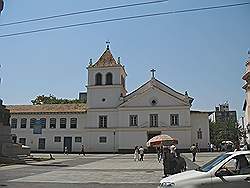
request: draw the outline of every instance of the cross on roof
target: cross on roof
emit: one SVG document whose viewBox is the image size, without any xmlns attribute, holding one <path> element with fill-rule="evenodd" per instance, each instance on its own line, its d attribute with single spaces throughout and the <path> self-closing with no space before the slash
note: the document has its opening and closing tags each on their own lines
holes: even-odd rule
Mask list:
<svg viewBox="0 0 250 188">
<path fill-rule="evenodd" d="M 107 41 L 106 42 L 107 46 L 107 50 L 109 50 L 109 46 L 110 42 L 109 40 Z"/>
<path fill-rule="evenodd" d="M 155 78 L 155 74 L 156 70 L 154 69 L 152 69 L 150 70 L 152 74 L 152 78 Z"/>
</svg>

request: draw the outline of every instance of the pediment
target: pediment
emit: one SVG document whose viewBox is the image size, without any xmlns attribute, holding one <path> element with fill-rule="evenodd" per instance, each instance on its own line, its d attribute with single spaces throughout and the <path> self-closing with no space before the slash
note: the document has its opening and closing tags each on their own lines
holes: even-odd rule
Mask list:
<svg viewBox="0 0 250 188">
<path fill-rule="evenodd" d="M 188 106 L 190 105 L 188 96 L 187 98 L 183 97 L 182 98 L 177 95 L 173 93 L 168 92 L 156 86 L 152 85 L 152 86 L 146 89 L 145 88 L 140 91 L 142 92 L 137 92 L 137 94 L 129 97 L 128 97 L 126 101 L 126 97 L 124 103 L 121 104 L 120 107 L 152 107 L 156 106 L 160 107 L 177 106 Z"/>
</svg>

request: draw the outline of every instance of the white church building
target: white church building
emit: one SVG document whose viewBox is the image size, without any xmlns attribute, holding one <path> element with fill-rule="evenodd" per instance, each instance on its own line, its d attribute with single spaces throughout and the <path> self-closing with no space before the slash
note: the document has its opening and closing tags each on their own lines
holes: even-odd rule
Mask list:
<svg viewBox="0 0 250 188">
<path fill-rule="evenodd" d="M 87 94 L 87 104 L 53 104 L 31 105 L 11 105 L 7 106 L 11 113 L 11 130 L 14 141 L 30 146 L 32 151 L 45 152 L 63 152 L 65 145 L 72 152 L 79 152 L 83 143 L 85 147 L 86 152 L 125 152 L 133 150 L 136 145 L 146 147 L 146 143 L 151 137 L 161 134 L 166 134 L 178 139 L 178 143 L 177 148 L 184 149 L 189 149 L 192 144 L 198 143 L 200 148 L 207 148 L 207 144 L 210 142 L 209 133 L 209 121 L 207 112 L 193 111 L 191 109 L 193 98 L 189 97 L 187 91 L 183 94 L 174 90 L 155 78 L 153 69 L 152 71 L 152 78 L 131 93 L 127 93 L 126 86 L 126 78 L 127 74 L 124 66 L 120 63 L 120 59 L 114 60 L 108 45 L 105 51 L 96 63 L 90 62 L 87 68 L 88 73 Z M 36 129 L 38 121 L 42 129 Z"/>
</svg>

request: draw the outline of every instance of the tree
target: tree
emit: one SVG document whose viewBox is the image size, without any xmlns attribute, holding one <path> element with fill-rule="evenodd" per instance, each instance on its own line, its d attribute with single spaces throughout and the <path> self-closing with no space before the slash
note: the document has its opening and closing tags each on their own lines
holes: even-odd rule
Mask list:
<svg viewBox="0 0 250 188">
<path fill-rule="evenodd" d="M 82 103 L 86 103 L 86 101 L 82 101 L 77 99 L 61 99 L 63 98 L 59 99 L 55 97 L 56 96 L 50 94 L 49 96 L 41 95 L 37 96 L 34 100 L 31 100 L 32 104 L 34 105 L 51 104 L 65 104 Z"/>
<path fill-rule="evenodd" d="M 236 144 L 239 144 L 239 140 L 243 135 L 242 131 L 238 128 L 238 123 L 230 120 L 229 121 L 223 122 L 216 122 L 218 123 L 211 122 L 209 123 L 210 135 L 210 140 L 212 144 L 218 145 L 223 141 L 227 141 L 227 140 L 231 141 Z"/>
</svg>

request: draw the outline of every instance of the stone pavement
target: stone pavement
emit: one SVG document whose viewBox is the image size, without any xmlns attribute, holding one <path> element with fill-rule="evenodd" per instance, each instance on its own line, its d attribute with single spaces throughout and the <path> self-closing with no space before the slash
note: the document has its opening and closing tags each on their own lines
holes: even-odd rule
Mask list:
<svg viewBox="0 0 250 188">
<path fill-rule="evenodd" d="M 158 183 L 162 177 L 162 164 L 157 162 L 155 154 L 148 154 L 143 162 L 137 161 L 136 163 L 133 159 L 133 155 L 109 155 L 109 157 L 98 161 L 82 165 L 78 165 L 73 167 L 66 167 L 59 170 L 49 172 L 21 178 L 10 180 L 10 182 L 40 182 L 63 183 L 99 183 L 103 184 L 122 183 Z M 81 156 L 82 160 L 85 160 L 85 158 Z M 86 156 L 91 158 L 91 156 Z"/>
<path fill-rule="evenodd" d="M 78 187 L 125 187 L 129 185 L 131 187 L 157 187 L 157 186 L 163 175 L 163 165 L 157 161 L 156 154 L 146 154 L 143 162 L 133 160 L 133 154 L 89 154 L 85 157 L 74 154 L 67 155 L 59 154 L 53 154 L 54 160 L 32 163 L 28 165 L 17 165 L 0 167 L 0 184 L 7 185 L 10 187 L 25 187 L 29 186 L 34 187 Z M 218 155 L 220 153 L 197 153 L 197 164 L 192 163 L 192 153 L 185 153 L 184 156 L 187 162 L 189 170 L 199 165 L 201 165 Z M 47 157 L 49 154 L 34 154 L 35 157 Z M 1 176 L 3 174 L 6 176 Z"/>
</svg>

